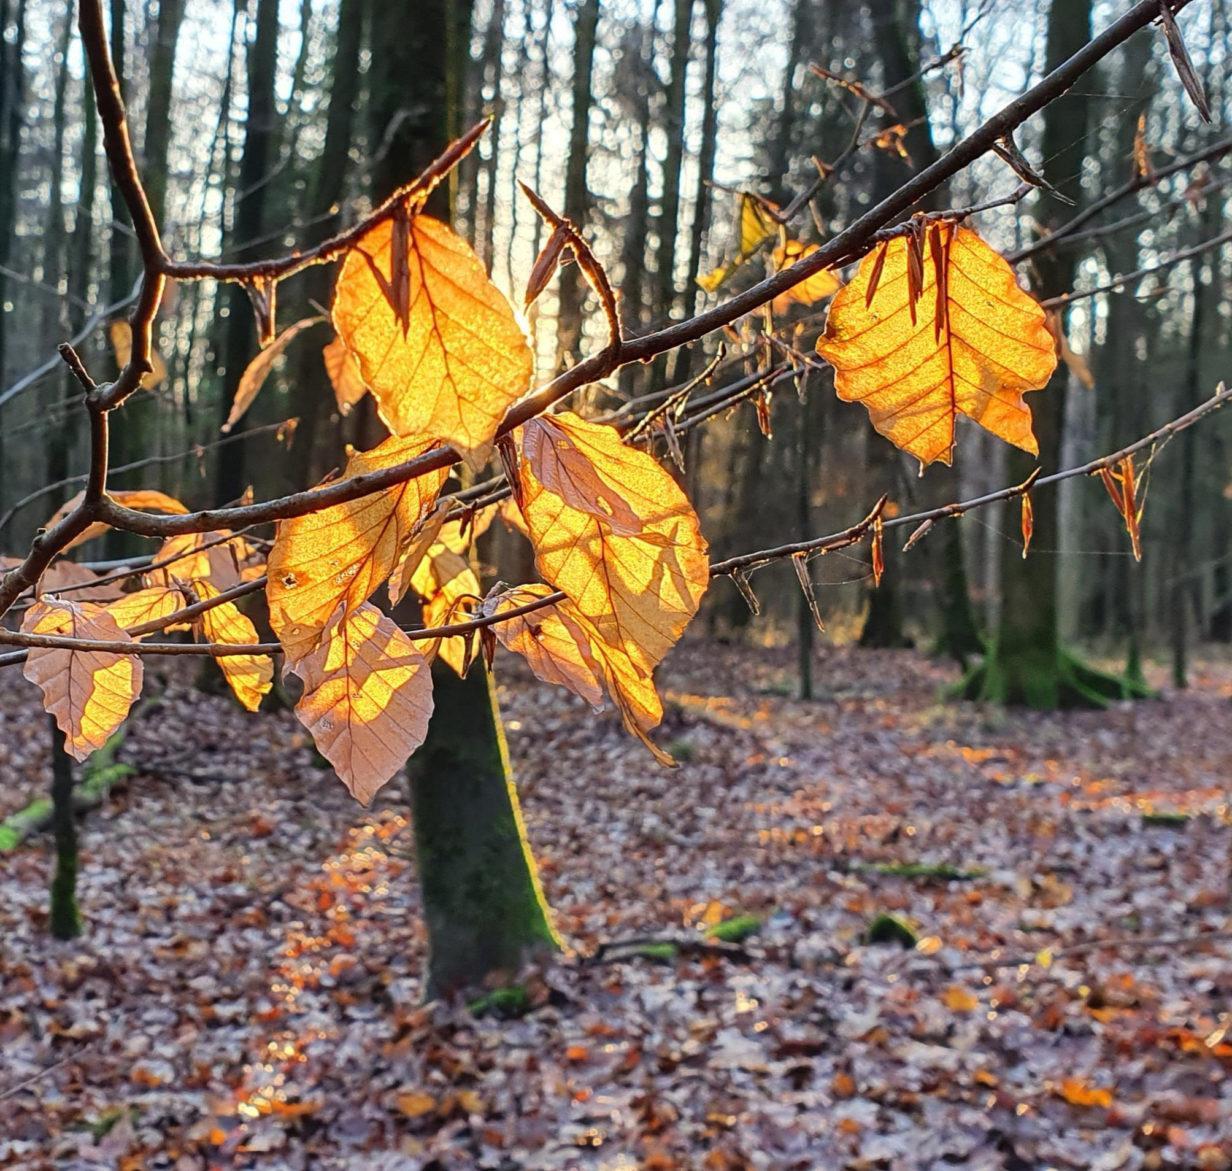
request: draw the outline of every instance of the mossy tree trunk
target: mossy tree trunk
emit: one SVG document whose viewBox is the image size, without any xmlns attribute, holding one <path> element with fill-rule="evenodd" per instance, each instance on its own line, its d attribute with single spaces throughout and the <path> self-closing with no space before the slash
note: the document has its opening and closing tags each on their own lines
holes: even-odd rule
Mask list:
<svg viewBox="0 0 1232 1171">
<path fill-rule="evenodd" d="M 960 690 L 966 697 L 1042 709 L 1105 705 L 1109 700 L 1142 694 L 1142 688 L 1123 677 L 1110 676 L 1086 666 L 1060 644 L 1058 612 L 1058 566 L 1055 552 L 1060 546 L 1059 494 L 1046 490 L 1034 497 L 1034 553 L 1025 560 L 1007 556 L 1002 560 L 1000 625 L 983 664 L 970 674 Z M 1081 84 L 1046 107 L 1039 155 L 1044 180 L 1076 202 L 1082 194 L 1078 180 L 1087 156 L 1091 85 Z M 1046 388 L 1029 398 L 1039 450 L 1038 458 L 1011 452 L 1007 470 L 1012 480 L 1023 480 L 1038 463 L 1046 470 L 1059 467 L 1069 369 L 1061 365 Z M 1046 73 L 1078 51 L 1091 37 L 1091 0 L 1053 0 L 1048 13 Z M 1042 300 L 1070 290 L 1080 256 L 1075 249 L 1061 249 L 1036 256 L 1034 294 Z M 1046 192 L 1040 194 L 1035 214 L 1045 229 L 1073 211 Z"/>
<path fill-rule="evenodd" d="M 482 663 L 475 663 L 464 680 L 439 661 L 433 669 L 435 709 L 426 740 L 407 767 L 418 871 L 430 948 L 425 990 L 428 997 L 448 996 L 515 972 L 528 956 L 558 949 L 522 823 L 492 681 Z M 369 0 L 370 98 L 367 109 L 372 143 L 389 147 L 373 170 L 373 197 L 379 200 L 420 171 L 445 145 L 456 127 L 456 87 L 450 78 L 461 74 L 472 10 L 467 0 L 437 0 L 415 5 Z M 427 212 L 447 221 L 453 217 L 452 189 L 443 184 L 434 193 Z"/>
<path fill-rule="evenodd" d="M 439 660 L 433 670 L 436 707 L 426 742 L 415 755 L 408 770 L 415 844 L 429 944 L 426 996 L 450 996 L 500 975 L 512 976 L 528 958 L 559 949 L 523 826 L 491 674 L 478 662 L 463 680 Z"/>
<path fill-rule="evenodd" d="M 72 761 L 64 747 L 64 737 L 53 718 L 49 717 L 52 748 L 52 824 L 55 848 L 55 867 L 50 890 L 50 931 L 54 938 L 62 940 L 73 939 L 81 933 L 81 922 L 76 901 L 76 883 L 78 864 L 78 844 L 74 806 Z"/>
</svg>

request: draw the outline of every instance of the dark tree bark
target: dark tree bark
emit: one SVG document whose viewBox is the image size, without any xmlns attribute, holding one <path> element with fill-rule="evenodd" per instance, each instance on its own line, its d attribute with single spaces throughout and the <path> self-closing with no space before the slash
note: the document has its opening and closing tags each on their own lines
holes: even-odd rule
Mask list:
<svg viewBox="0 0 1232 1171">
<path fill-rule="evenodd" d="M 324 140 L 305 207 L 304 244 L 311 246 L 327 238 L 341 228 L 340 205 L 345 193 L 347 168 L 354 136 L 356 103 L 359 90 L 359 66 L 363 21 L 363 0 L 340 0 L 331 71 Z M 295 439 L 301 454 L 297 488 L 317 482 L 329 468 L 337 465 L 342 445 L 338 428 L 320 426 L 331 413 L 333 397 L 318 345 L 310 344 L 298 346 L 290 356 L 290 380 L 298 423 Z M 300 278 L 305 307 L 312 301 L 328 306 L 333 277 L 327 267 L 313 267 Z"/>
<path fill-rule="evenodd" d="M 25 98 L 25 64 L 24 60 L 26 9 L 26 0 L 0 0 L 0 130 L 0 266 L 8 266 L 12 260 L 16 229 L 17 183 Z M 0 382 L 6 374 L 6 336 L 7 314 L 0 312 Z M 7 274 L 0 268 L 0 305 L 6 300 L 8 283 Z"/>
<path fill-rule="evenodd" d="M 408 769 L 417 863 L 431 948 L 425 986 L 427 996 L 448 995 L 479 985 L 498 972 L 511 976 L 532 953 L 557 948 L 526 837 L 503 737 L 492 679 L 480 660 L 463 680 L 439 661 L 433 668 L 435 706 L 427 737 Z M 416 7 L 416 19 L 408 23 L 403 12 L 397 38 L 383 23 L 398 6 L 373 0 L 371 39 L 373 87 L 370 103 L 372 142 L 398 144 L 379 164 L 373 196 L 378 199 L 419 172 L 447 144 L 452 124 L 450 74 L 462 70 L 461 56 L 440 55 L 439 47 L 471 17 L 469 7 L 441 1 Z M 450 189 L 442 184 L 429 211 L 446 220 L 453 218 Z"/>
<path fill-rule="evenodd" d="M 81 934 L 81 922 L 76 899 L 76 882 L 78 867 L 78 842 L 73 795 L 73 772 L 72 761 L 64 746 L 64 737 L 53 717 L 48 716 L 51 738 L 53 778 L 51 787 L 52 809 L 52 825 L 55 849 L 55 867 L 50 889 L 49 927 L 53 937 L 60 940 L 74 939 Z"/>
<path fill-rule="evenodd" d="M 592 104 L 592 72 L 600 5 L 598 0 L 581 0 L 576 12 L 572 89 L 572 115 L 565 181 L 564 214 L 584 229 L 590 202 L 590 195 L 587 183 L 587 158 L 589 151 L 589 123 Z M 577 360 L 581 336 L 582 309 L 585 287 L 576 265 L 565 265 L 559 272 L 557 339 L 558 366 Z"/>
<path fill-rule="evenodd" d="M 233 223 L 229 235 L 229 253 L 236 262 L 254 259 L 261 254 L 270 169 L 276 156 L 277 116 L 275 100 L 279 22 L 279 0 L 257 0 L 255 38 L 248 51 L 248 104 Z M 218 412 L 220 425 L 230 412 L 230 401 L 239 378 L 255 352 L 257 341 L 253 310 L 247 293 L 241 285 L 231 285 L 227 292 L 228 313 L 223 332 L 221 372 L 222 395 Z M 216 496 L 221 502 L 237 499 L 244 490 L 248 473 L 245 442 L 237 442 L 220 449 L 217 470 Z"/>
</svg>

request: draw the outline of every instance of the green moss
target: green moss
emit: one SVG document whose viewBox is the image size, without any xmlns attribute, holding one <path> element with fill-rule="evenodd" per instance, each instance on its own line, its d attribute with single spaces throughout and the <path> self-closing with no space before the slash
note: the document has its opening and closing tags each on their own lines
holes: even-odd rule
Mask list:
<svg viewBox="0 0 1232 1171">
<path fill-rule="evenodd" d="M 1126 675 L 1113 675 L 1088 666 L 1067 650 L 1043 647 L 1019 647 L 1014 654 L 1006 654 L 993 645 L 983 661 L 969 672 L 963 680 L 948 692 L 949 697 L 1012 706 L 1024 706 L 1039 710 L 1078 709 L 1101 709 L 1121 700 L 1150 698 L 1154 693 L 1142 683 Z"/>
<path fill-rule="evenodd" d="M 1141 819 L 1143 826 L 1150 826 L 1170 828 L 1184 828 L 1192 818 L 1189 814 L 1181 812 L 1155 812 L 1143 814 Z"/>
<path fill-rule="evenodd" d="M 982 868 L 965 869 L 944 863 L 915 863 L 882 863 L 862 864 L 856 868 L 887 876 L 949 881 L 958 880 L 969 880 L 983 877 L 987 872 Z"/>
<path fill-rule="evenodd" d="M 531 995 L 526 988 L 520 985 L 512 985 L 497 988 L 470 1001 L 467 1008 L 475 1017 L 493 1016 L 503 1020 L 512 1019 L 525 1015 L 532 1007 Z"/>
<path fill-rule="evenodd" d="M 642 944 L 631 950 L 629 954 L 661 963 L 672 963 L 679 957 L 679 948 L 673 943 L 665 941 L 659 942 Z"/>
<path fill-rule="evenodd" d="M 762 919 L 753 913 L 734 916 L 712 926 L 706 931 L 707 938 L 726 943 L 739 943 L 756 934 L 762 928 Z"/>
<path fill-rule="evenodd" d="M 917 935 L 905 921 L 889 913 L 881 913 L 871 921 L 865 935 L 865 940 L 869 945 L 891 944 L 896 943 L 905 948 L 914 948 L 918 941 Z"/>
</svg>

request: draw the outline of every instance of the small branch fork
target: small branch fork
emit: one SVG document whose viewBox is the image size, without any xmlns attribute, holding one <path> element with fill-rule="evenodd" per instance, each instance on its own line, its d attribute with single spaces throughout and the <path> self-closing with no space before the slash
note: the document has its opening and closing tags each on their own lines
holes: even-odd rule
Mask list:
<svg viewBox="0 0 1232 1171">
<path fill-rule="evenodd" d="M 907 544 L 908 549 L 939 519 L 953 519 L 989 504 L 1022 496 L 1031 490 L 1081 476 L 1096 474 L 1143 450 L 1160 446 L 1174 435 L 1192 426 L 1232 399 L 1232 390 L 1220 384 L 1213 395 L 1202 403 L 1124 448 L 1087 462 L 1043 476 L 1036 470 L 1024 481 L 978 497 L 887 519 L 881 517 L 887 498 L 883 496 L 863 519 L 838 532 L 737 556 L 711 564 L 710 577 L 731 576 L 739 586 L 747 573 L 779 560 L 820 555 L 856 544 L 874 530 L 918 526 Z M 207 655 L 217 657 L 251 654 L 270 655 L 281 651 L 280 644 L 141 643 L 78 639 L 54 635 L 37 635 L 0 629 L 0 643 L 21 647 L 50 647 L 138 655 Z M 405 631 L 416 642 L 464 635 L 563 601 L 567 595 L 559 590 L 521 606 L 438 627 Z M 242 584 L 211 598 L 131 629 L 130 635 L 152 633 L 175 623 L 186 621 L 218 605 L 263 588 L 264 578 Z M 23 661 L 24 652 L 0 656 L 0 667 Z"/>
<path fill-rule="evenodd" d="M 487 125 L 481 122 L 453 145 L 416 180 L 398 191 L 361 223 L 311 249 L 271 260 L 240 264 L 176 261 L 166 255 L 137 168 L 117 78 L 108 47 L 101 0 L 81 0 L 78 22 L 104 132 L 104 146 L 111 172 L 132 217 L 144 269 L 132 318 L 132 354 L 114 382 L 94 386 L 85 397 L 91 432 L 91 461 L 86 490 L 78 506 L 36 537 L 24 562 L 0 579 L 0 615 L 6 613 L 20 594 L 35 586 L 53 557 L 97 520 L 118 529 L 152 537 L 243 527 L 302 515 L 359 498 L 453 464 L 461 457 L 445 445 L 394 467 L 260 503 L 172 516 L 154 516 L 120 506 L 107 496 L 109 414 L 132 394 L 150 368 L 152 326 L 168 277 L 230 281 L 250 285 L 268 284 L 341 255 L 374 225 L 421 201 L 475 144 Z M 604 378 L 628 363 L 645 361 L 702 338 L 766 304 L 817 273 L 863 254 L 880 232 L 937 187 L 975 161 L 1061 94 L 1113 49 L 1160 16 L 1160 0 L 1140 0 L 1080 50 L 889 196 L 802 260 L 704 312 L 639 337 L 616 340 L 511 407 L 496 434 L 499 439 L 581 387 Z M 1163 0 L 1175 13 L 1191 0 Z"/>
</svg>

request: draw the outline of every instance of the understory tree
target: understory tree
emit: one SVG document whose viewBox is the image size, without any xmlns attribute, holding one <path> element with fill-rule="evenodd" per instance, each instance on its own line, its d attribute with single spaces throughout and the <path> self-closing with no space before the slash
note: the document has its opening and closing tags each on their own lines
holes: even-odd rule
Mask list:
<svg viewBox="0 0 1232 1171">
<path fill-rule="evenodd" d="M 80 0 L 78 19 L 112 181 L 131 223 L 140 264 L 117 376 L 102 378 L 71 343 L 59 346 L 90 435 L 83 489 L 62 503 L 0 580 L 0 614 L 21 615 L 20 629 L 0 628 L 1 664 L 22 664 L 77 761 L 107 748 L 141 691 L 148 656 L 212 658 L 238 701 L 255 712 L 280 673 L 289 679 L 297 716 L 346 787 L 365 804 L 406 767 L 431 957 L 425 988 L 443 996 L 511 977 L 526 959 L 557 946 L 522 823 L 489 670 L 499 647 L 522 657 L 536 676 L 616 715 L 662 767 L 676 764 L 653 736 L 664 715 L 654 672 L 694 618 L 714 578 L 726 577 L 752 602 L 751 573 L 779 561 L 793 567 L 808 614 L 820 620 L 810 560 L 865 543 L 874 586 L 909 563 L 885 556 L 899 530 L 914 544 L 931 529 L 997 500 L 1021 508 L 1023 543 L 1057 536 L 1053 484 L 1097 474 L 1113 498 L 1135 553 L 1141 546 L 1138 459 L 1226 402 L 1224 389 L 1117 450 L 1075 467 L 1061 467 L 1063 326 L 1047 314 L 1073 300 L 1074 269 L 1047 250 L 1075 230 L 1069 220 L 1041 228 L 1041 275 L 1029 292 L 977 226 L 1035 192 L 1044 200 L 1070 185 L 1085 122 L 1052 112 L 1101 59 L 1160 17 L 1187 91 L 1205 104 L 1172 16 L 1187 0 L 1142 0 L 1092 37 L 1087 5 L 1054 4 L 1048 73 L 942 154 L 913 126 L 887 120 L 891 102 L 858 79 L 817 67 L 811 75 L 856 104 L 855 134 L 786 205 L 740 190 L 736 239 L 725 263 L 697 280 L 713 301 L 700 312 L 673 284 L 677 257 L 696 272 L 698 247 L 666 239 L 681 219 L 681 164 L 656 216 L 658 269 L 648 302 L 662 316 L 685 304 L 688 317 L 631 334 L 592 232 L 586 163 L 598 3 L 577 7 L 572 138 L 563 214 L 530 185 L 519 189 L 519 206 L 539 220 L 537 252 L 520 276 L 526 308 L 563 282 L 556 346 L 566 368 L 539 386 L 524 321 L 452 222 L 458 174 L 495 183 L 498 165 L 458 172 L 490 126 L 458 127 L 466 3 L 423 4 L 413 36 L 379 3 L 341 6 L 348 19 L 365 7 L 370 205 L 352 222 L 334 218 L 339 185 L 321 178 L 310 194 L 321 224 L 287 253 L 260 238 L 266 219 L 257 191 L 278 151 L 274 5 L 258 4 L 234 241 L 225 259 L 182 258 L 168 249 L 132 144 L 101 0 Z M 709 422 L 750 401 L 765 432 L 775 423 L 773 391 L 792 385 L 812 409 L 836 400 L 864 407 L 887 465 L 908 456 L 922 469 L 959 460 L 960 417 L 1031 457 L 997 490 L 908 512 L 870 499 L 842 530 L 712 559 L 696 508 L 669 467 Z M 226 290 L 227 431 L 242 422 L 281 357 L 328 321 L 322 361 L 351 446 L 340 474 L 321 477 L 332 422 L 316 404 L 304 488 L 281 495 L 245 492 L 246 442 L 234 445 L 216 482 L 217 506 L 196 509 L 153 487 L 113 488 L 111 443 L 154 365 L 156 329 L 170 283 Z M 1036 703 L 1061 674 L 1052 559 L 1029 555 L 1026 567 L 1006 565 L 1006 614 L 984 677 L 986 693 Z M 843 226 L 800 228 L 795 217 L 872 156 L 877 197 Z M 337 109 L 331 103 L 323 149 L 341 168 L 357 132 L 356 39 L 336 45 Z M 499 526 L 528 551 L 528 580 L 483 583 L 474 542 Z M 770 472 L 798 459 L 792 514 L 808 525 L 810 476 L 828 471 L 809 449 L 802 409 L 797 440 L 758 455 Z M 919 26 L 878 4 L 891 25 L 879 50 L 889 89 L 906 90 L 905 109 L 924 110 L 900 38 Z M 98 573 L 65 555 L 108 531 L 156 542 L 147 554 Z M 941 195 L 988 154 L 1003 160 L 1011 190 L 956 208 Z M 661 373 L 610 411 L 580 393 L 637 363 Z M 687 100 L 689 2 L 674 6 L 670 120 Z M 1014 141 L 1014 131 L 1042 112 L 1045 132 L 1039 172 Z M 665 387 L 666 356 L 696 345 L 690 379 Z M 66 832 L 59 906 L 70 908 L 75 844 Z M 924 157 L 897 175 L 886 165 L 906 137 Z M 67 756 L 56 766 L 57 809 L 72 809 Z M 703 367 L 702 348 L 726 330 L 732 354 L 712 344 Z M 707 3 L 704 16 L 713 39 L 722 10 Z"/>
</svg>

